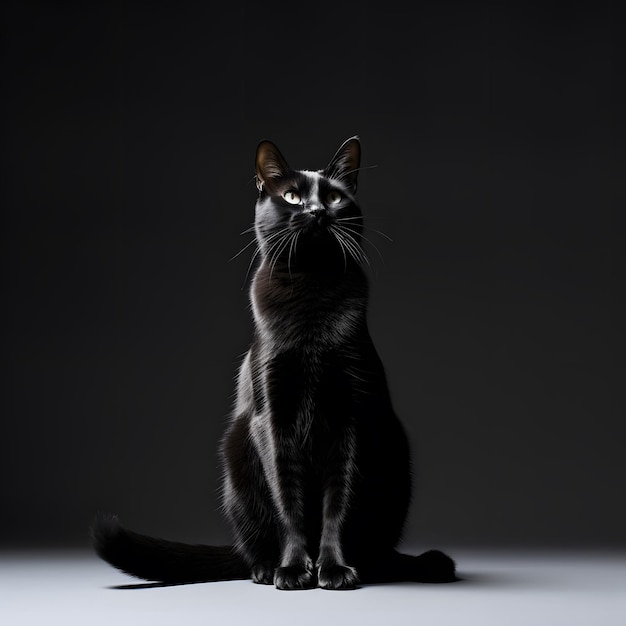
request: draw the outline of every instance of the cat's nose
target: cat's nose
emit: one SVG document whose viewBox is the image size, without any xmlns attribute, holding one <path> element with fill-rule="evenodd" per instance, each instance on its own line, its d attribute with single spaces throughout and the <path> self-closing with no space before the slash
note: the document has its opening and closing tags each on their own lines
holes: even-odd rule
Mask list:
<svg viewBox="0 0 626 626">
<path fill-rule="evenodd" d="M 319 221 L 321 221 L 325 219 L 327 215 L 327 210 L 323 207 L 317 206 L 313 206 L 309 208 L 308 207 L 307 211 L 311 216 Z"/>
</svg>

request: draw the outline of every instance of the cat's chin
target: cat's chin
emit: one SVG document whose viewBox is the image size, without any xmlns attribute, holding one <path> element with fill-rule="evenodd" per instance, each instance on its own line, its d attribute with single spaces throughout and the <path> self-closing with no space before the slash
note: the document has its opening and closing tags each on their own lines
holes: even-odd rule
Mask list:
<svg viewBox="0 0 626 626">
<path fill-rule="evenodd" d="M 309 233 L 303 233 L 299 236 L 297 248 L 293 251 L 291 261 L 292 269 L 299 269 L 305 271 L 312 270 L 335 271 L 342 274 L 350 257 L 349 252 L 347 255 L 337 240 L 330 231 L 317 230 Z"/>
<path fill-rule="evenodd" d="M 307 223 L 299 225 L 296 229 L 299 234 L 299 238 L 313 238 L 318 239 L 331 238 L 332 234 L 327 223 L 321 223 L 312 220 Z"/>
</svg>

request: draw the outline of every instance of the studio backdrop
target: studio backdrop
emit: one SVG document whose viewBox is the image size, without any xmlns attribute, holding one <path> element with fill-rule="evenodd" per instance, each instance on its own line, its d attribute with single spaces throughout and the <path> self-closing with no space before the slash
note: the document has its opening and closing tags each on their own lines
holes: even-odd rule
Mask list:
<svg viewBox="0 0 626 626">
<path fill-rule="evenodd" d="M 414 496 L 404 541 L 415 546 L 624 546 L 624 420 L 616 397 L 624 372 L 611 360 L 623 343 L 615 303 L 619 285 L 610 203 L 624 193 L 614 178 L 610 14 L 601 4 L 576 4 L 563 11 L 554 3 L 395 2 L 342 4 L 146 2 L 12 2 L 2 4 L 2 227 L 4 339 L 0 540 L 4 546 L 88 546 L 88 526 L 97 511 L 117 512 L 132 529 L 180 540 L 212 543 L 229 541 L 219 510 L 217 446 L 232 404 L 236 370 L 252 336 L 247 289 L 254 246 L 248 247 L 255 199 L 254 154 L 259 140 L 272 139 L 295 168 L 321 169 L 344 139 L 359 134 L 364 152 L 358 192 L 368 228 L 371 288 L 369 327 L 387 370 L 394 405 L 409 434 L 414 456 Z"/>
</svg>

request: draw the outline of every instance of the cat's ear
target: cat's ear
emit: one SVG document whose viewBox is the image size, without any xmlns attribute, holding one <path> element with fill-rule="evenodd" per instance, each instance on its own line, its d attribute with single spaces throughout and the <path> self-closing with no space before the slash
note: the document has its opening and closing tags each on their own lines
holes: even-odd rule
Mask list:
<svg viewBox="0 0 626 626">
<path fill-rule="evenodd" d="M 333 157 L 324 172 L 328 178 L 340 180 L 349 186 L 352 192 L 356 192 L 358 171 L 360 166 L 360 157 L 361 153 L 360 142 L 358 136 L 353 136 L 344 142 Z"/>
<path fill-rule="evenodd" d="M 290 169 L 285 159 L 277 148 L 271 141 L 263 140 L 258 144 L 256 155 L 256 183 L 259 191 L 265 189 L 271 193 L 277 180 L 286 176 Z"/>
</svg>

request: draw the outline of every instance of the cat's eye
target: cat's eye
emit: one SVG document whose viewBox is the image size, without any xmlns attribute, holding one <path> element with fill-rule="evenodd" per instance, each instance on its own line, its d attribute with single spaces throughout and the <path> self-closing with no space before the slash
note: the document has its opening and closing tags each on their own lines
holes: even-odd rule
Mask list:
<svg viewBox="0 0 626 626">
<path fill-rule="evenodd" d="M 336 204 L 340 202 L 342 198 L 342 197 L 341 193 L 335 190 L 333 190 L 328 193 L 327 198 L 327 203 L 333 205 L 331 204 Z"/>
<path fill-rule="evenodd" d="M 289 190 L 284 192 L 282 196 L 288 203 L 293 204 L 298 204 L 301 202 L 301 198 L 299 194 L 293 190 Z"/>
</svg>

